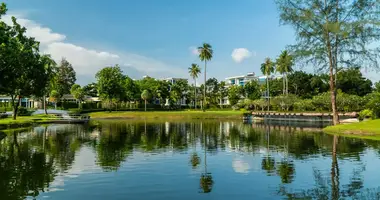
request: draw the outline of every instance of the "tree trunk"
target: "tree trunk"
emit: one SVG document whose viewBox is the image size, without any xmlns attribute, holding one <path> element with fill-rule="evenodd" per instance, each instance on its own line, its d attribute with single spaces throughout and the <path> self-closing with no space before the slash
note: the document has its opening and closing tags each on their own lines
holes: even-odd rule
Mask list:
<svg viewBox="0 0 380 200">
<path fill-rule="evenodd" d="M 268 102 L 267 100 L 268 104 L 268 109 L 267 109 L 269 112 L 270 108 L 270 101 L 269 86 L 269 76 L 268 74 L 266 80 L 267 78 L 267 94 Z"/>
<path fill-rule="evenodd" d="M 329 61 L 329 79 L 330 85 L 331 101 L 333 116 L 333 125 L 335 125 L 339 124 L 339 117 L 337 112 L 336 99 L 335 85 L 334 74 L 334 69 L 335 65 L 334 65 L 332 48 L 330 38 L 330 32 L 327 30 L 323 30 L 326 32 L 324 32 L 327 50 L 328 57 Z M 326 17 L 326 24 L 330 23 L 329 22 L 327 16 Z M 326 0 L 325 1 L 325 7 L 327 7 L 327 5 Z"/>
<path fill-rule="evenodd" d="M 21 98 L 22 97 L 18 96 L 17 104 L 15 106 L 14 99 L 15 97 L 12 96 L 13 113 L 12 118 L 13 116 L 13 120 L 16 120 L 17 116 L 18 109 L 21 99 Z"/>
<path fill-rule="evenodd" d="M 194 88 L 194 109 L 196 109 L 196 98 L 197 100 L 196 95 L 196 80 L 194 77 L 194 85 L 195 83 Z"/>
<path fill-rule="evenodd" d="M 336 97 L 335 87 L 334 72 L 334 68 L 330 59 L 330 68 L 329 72 L 330 84 L 331 102 L 333 115 L 333 125 L 335 125 L 339 124 L 339 117 L 337 112 Z"/>
<path fill-rule="evenodd" d="M 286 88 L 285 90 L 286 85 L 285 80 L 285 75 L 284 73 L 282 78 L 283 80 L 283 95 L 285 95 L 285 92 Z"/>
<path fill-rule="evenodd" d="M 206 98 L 206 72 L 207 66 L 207 62 L 205 59 L 205 63 L 204 78 L 204 92 L 203 107 L 203 112 L 205 112 Z"/>
<path fill-rule="evenodd" d="M 147 110 L 147 100 L 145 98 L 145 113 Z"/>
<path fill-rule="evenodd" d="M 49 114 L 47 112 L 46 101 L 46 97 L 44 94 L 43 99 L 43 104 L 45 115 Z"/>
<path fill-rule="evenodd" d="M 287 73 L 285 74 L 286 80 L 286 95 L 288 95 L 288 80 Z"/>
</svg>

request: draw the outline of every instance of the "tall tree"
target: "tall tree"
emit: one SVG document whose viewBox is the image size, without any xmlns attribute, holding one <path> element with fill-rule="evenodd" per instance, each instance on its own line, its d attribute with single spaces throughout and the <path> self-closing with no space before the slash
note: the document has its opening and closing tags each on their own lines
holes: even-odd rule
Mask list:
<svg viewBox="0 0 380 200">
<path fill-rule="evenodd" d="M 18 24 L 16 18 L 12 16 L 12 25 L 8 25 L 4 22 L 0 20 L 0 64 L 1 79 L 0 84 L 0 92 L 12 97 L 11 103 L 13 108 L 13 118 L 15 121 L 17 114 L 19 105 L 22 97 L 35 96 L 41 97 L 43 94 L 45 86 L 48 79 L 48 71 L 45 67 L 46 63 L 44 57 L 39 54 L 39 43 L 34 38 L 25 36 L 26 28 L 25 28 Z M 7 9 L 5 4 L 3 2 L 0 7 L 0 17 L 6 14 Z"/>
<path fill-rule="evenodd" d="M 194 110 L 196 107 L 196 80 L 201 72 L 201 70 L 199 66 L 199 65 L 193 63 L 191 66 L 191 67 L 188 68 L 190 76 L 193 78 L 194 82 Z"/>
<path fill-rule="evenodd" d="M 51 88 L 51 82 L 54 78 L 55 76 L 56 66 L 56 62 L 49 56 L 51 55 L 43 55 L 41 58 L 41 59 L 44 64 L 46 72 L 46 77 L 44 77 L 48 79 L 44 80 L 40 80 L 40 81 L 44 81 L 44 85 L 45 84 L 42 90 L 43 90 L 43 106 L 45 114 L 49 114 L 47 112 L 47 107 L 46 96 L 49 95 Z"/>
<path fill-rule="evenodd" d="M 380 39 L 380 13 L 379 0 L 360 0 L 356 1 L 348 0 L 276 0 L 278 6 L 280 11 L 280 19 L 283 24 L 292 26 L 296 32 L 297 38 L 296 44 L 290 47 L 295 57 L 300 61 L 305 61 L 306 64 L 311 64 L 320 69 L 328 69 L 332 108 L 333 112 L 333 121 L 334 125 L 339 123 L 336 101 L 336 89 L 335 84 L 337 68 L 348 66 L 372 66 L 379 67 L 378 62 L 380 55 L 380 47 L 373 47 L 369 46 Z"/>
<path fill-rule="evenodd" d="M 261 64 L 261 72 L 266 76 L 267 90 L 267 95 L 266 95 L 268 99 L 268 112 L 270 108 L 270 97 L 269 82 L 270 76 L 274 71 L 274 64 L 271 60 L 270 58 L 266 58 L 264 63 Z"/>
<path fill-rule="evenodd" d="M 206 79 L 207 65 L 207 61 L 210 61 L 212 59 L 213 55 L 213 50 L 211 45 L 207 43 L 203 43 L 203 45 L 199 47 L 198 46 L 199 57 L 202 62 L 203 60 L 205 65 L 204 72 L 204 83 L 206 83 Z M 203 106 L 203 111 L 205 111 L 206 95 L 206 87 L 204 87 L 204 91 Z"/>
<path fill-rule="evenodd" d="M 119 66 L 115 65 L 116 66 L 106 67 L 102 69 L 96 73 L 97 85 L 100 98 L 105 101 L 109 101 L 112 107 L 112 101 L 118 101 L 123 98 L 124 98 L 125 94 L 125 77 L 122 72 Z"/>
<path fill-rule="evenodd" d="M 141 94 L 141 98 L 144 100 L 145 104 L 145 111 L 147 111 L 147 101 L 150 97 L 150 94 L 148 90 L 144 90 Z"/>
<path fill-rule="evenodd" d="M 55 78 L 54 76 L 53 84 L 53 88 L 59 93 L 61 97 L 65 94 L 69 94 L 70 92 L 71 87 L 75 84 L 76 78 L 76 73 L 74 69 L 70 63 L 64 58 L 63 57 L 59 65 L 56 69 Z"/>
<path fill-rule="evenodd" d="M 372 81 L 364 77 L 363 76 L 358 67 L 352 67 L 354 68 L 350 68 L 344 69 L 338 72 L 338 74 L 336 84 L 337 89 L 343 90 L 341 91 L 348 94 L 358 95 L 359 96 L 364 96 L 372 92 Z"/>
<path fill-rule="evenodd" d="M 96 97 L 98 96 L 97 86 L 96 83 L 90 83 L 88 84 L 84 86 L 83 86 L 82 90 L 83 89 L 84 94 L 89 96 Z"/>
<path fill-rule="evenodd" d="M 283 75 L 283 94 L 288 94 L 288 73 L 292 72 L 294 70 L 292 69 L 293 63 L 293 58 L 286 50 L 284 51 L 283 51 L 277 59 L 276 62 L 276 71 Z"/>
</svg>

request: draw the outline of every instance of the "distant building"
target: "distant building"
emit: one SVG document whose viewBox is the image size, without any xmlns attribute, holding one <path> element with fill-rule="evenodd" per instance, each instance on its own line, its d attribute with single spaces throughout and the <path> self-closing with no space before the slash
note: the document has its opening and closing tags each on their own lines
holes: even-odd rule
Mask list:
<svg viewBox="0 0 380 200">
<path fill-rule="evenodd" d="M 244 86 L 248 83 L 252 81 L 256 81 L 261 85 L 266 84 L 267 76 L 263 75 L 264 76 L 256 76 L 254 72 L 244 75 L 229 77 L 225 78 L 226 86 L 227 87 L 229 87 L 235 85 L 240 86 Z M 223 106 L 224 105 L 230 105 L 228 98 L 229 97 L 224 97 L 221 102 Z M 270 80 L 283 78 L 281 77 L 283 76 L 273 75 L 272 75 L 268 77 Z M 262 95 L 262 98 L 268 98 L 268 95 L 265 90 Z"/>
<path fill-rule="evenodd" d="M 247 73 L 249 74 L 245 75 L 229 77 L 225 79 L 226 85 L 227 87 L 235 85 L 243 86 L 247 83 L 251 81 L 258 81 L 258 77 L 255 76 L 255 73 Z"/>
<path fill-rule="evenodd" d="M 20 102 L 20 106 L 22 107 L 29 108 L 34 108 L 38 106 L 38 101 L 37 101 L 32 98 L 21 98 Z M 12 98 L 9 96 L 0 96 L 0 107 L 11 107 L 12 105 Z M 19 99 L 15 99 L 16 102 Z M 0 110 L 1 112 L 1 108 Z"/>
</svg>

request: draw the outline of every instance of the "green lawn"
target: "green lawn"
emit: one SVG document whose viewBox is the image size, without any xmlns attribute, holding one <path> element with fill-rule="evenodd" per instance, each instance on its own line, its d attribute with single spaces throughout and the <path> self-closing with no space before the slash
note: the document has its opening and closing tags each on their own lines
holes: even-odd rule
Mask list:
<svg viewBox="0 0 380 200">
<path fill-rule="evenodd" d="M 208 111 L 204 112 L 200 111 L 146 111 L 148 112 L 140 111 L 121 111 L 119 112 L 99 112 L 89 113 L 89 114 L 93 120 L 93 118 L 98 119 L 117 118 L 121 118 L 142 119 L 140 118 L 149 119 L 158 119 L 162 118 L 171 119 L 241 119 L 243 115 L 244 111 Z"/>
<path fill-rule="evenodd" d="M 33 116 L 20 116 L 15 120 L 14 121 L 10 115 L 8 118 L 0 119 L 0 126 L 6 127 L 25 126 L 31 125 L 34 123 L 47 123 L 52 120 L 54 119 L 56 119 L 51 116 L 47 115 L 37 115 Z"/>
<path fill-rule="evenodd" d="M 358 123 L 348 124 L 333 126 L 325 127 L 324 132 L 331 134 L 336 134 L 346 136 L 362 138 L 373 139 L 380 140 L 380 120 L 370 120 L 372 121 L 367 121 Z"/>
</svg>

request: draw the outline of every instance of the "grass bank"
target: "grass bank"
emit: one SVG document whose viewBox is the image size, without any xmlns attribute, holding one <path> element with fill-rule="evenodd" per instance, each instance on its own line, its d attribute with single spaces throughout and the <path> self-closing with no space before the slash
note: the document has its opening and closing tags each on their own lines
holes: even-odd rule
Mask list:
<svg viewBox="0 0 380 200">
<path fill-rule="evenodd" d="M 21 116 L 16 118 L 18 119 L 14 120 L 13 121 L 12 117 L 4 118 L 5 119 L 0 119 L 0 129 L 10 128 L 21 127 L 30 126 L 34 124 L 47 123 L 51 122 L 52 121 L 57 119 L 53 117 L 48 115 L 36 115 L 34 116 Z"/>
<path fill-rule="evenodd" d="M 352 137 L 370 139 L 380 140 L 380 120 L 370 120 L 372 121 L 367 121 L 358 123 L 348 124 L 333 126 L 326 127 L 323 131 L 330 134 L 334 134 Z"/>
<path fill-rule="evenodd" d="M 208 111 L 204 112 L 200 111 L 149 111 L 145 112 L 141 111 L 122 111 L 118 112 L 112 111 L 114 112 L 99 112 L 89 113 L 91 119 L 113 119 L 111 118 L 118 119 L 116 118 L 123 119 L 242 119 L 244 111 Z"/>
</svg>

